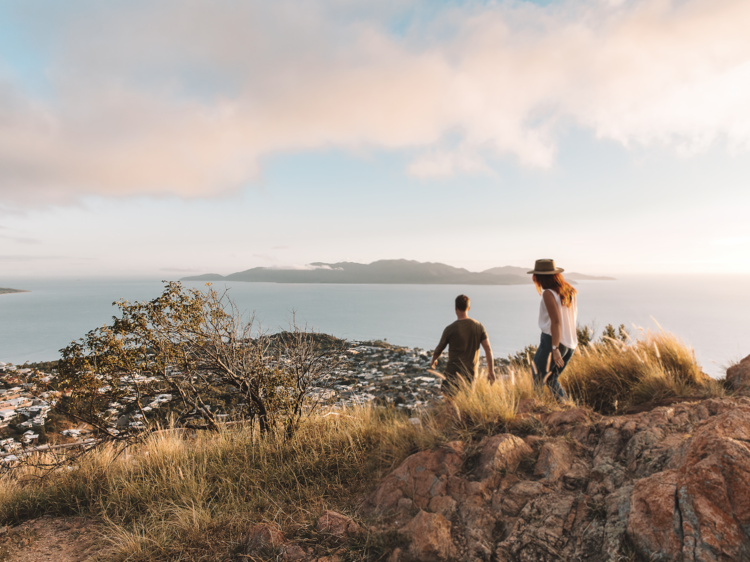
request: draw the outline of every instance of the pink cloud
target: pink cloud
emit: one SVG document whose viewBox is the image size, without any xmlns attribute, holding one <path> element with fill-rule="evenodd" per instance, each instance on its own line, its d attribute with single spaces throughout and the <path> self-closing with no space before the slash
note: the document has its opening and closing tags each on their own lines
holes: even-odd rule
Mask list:
<svg viewBox="0 0 750 562">
<path fill-rule="evenodd" d="M 405 149 L 419 153 L 405 172 L 425 178 L 462 173 L 491 173 L 492 158 L 510 155 L 526 166 L 547 167 L 554 163 L 559 131 L 572 123 L 625 145 L 667 145 L 686 155 L 704 149 L 717 140 L 725 140 L 733 150 L 747 150 L 750 138 L 750 43 L 747 38 L 750 4 L 744 0 L 636 0 L 621 2 L 566 0 L 546 8 L 512 2 L 450 9 L 409 29 L 402 38 L 388 32 L 374 4 L 362 3 L 360 12 L 335 1 L 248 3 L 196 0 L 187 4 L 164 0 L 73 17 L 53 39 L 58 43 L 48 71 L 54 93 L 47 99 L 34 98 L 9 77 L 0 77 L 0 195 L 6 204 L 66 203 L 89 193 L 109 196 L 174 194 L 185 197 L 213 196 L 239 188 L 258 177 L 260 158 L 279 151 L 301 151 L 325 147 Z M 460 137 L 458 149 L 445 139 Z"/>
</svg>

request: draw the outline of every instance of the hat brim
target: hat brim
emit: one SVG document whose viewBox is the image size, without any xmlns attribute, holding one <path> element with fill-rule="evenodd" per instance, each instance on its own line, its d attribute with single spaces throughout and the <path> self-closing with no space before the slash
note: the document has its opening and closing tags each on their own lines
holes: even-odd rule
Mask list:
<svg viewBox="0 0 750 562">
<path fill-rule="evenodd" d="M 540 271 L 534 270 L 527 272 L 527 274 L 548 275 L 552 275 L 564 272 L 564 268 L 557 268 L 551 271 Z"/>
</svg>

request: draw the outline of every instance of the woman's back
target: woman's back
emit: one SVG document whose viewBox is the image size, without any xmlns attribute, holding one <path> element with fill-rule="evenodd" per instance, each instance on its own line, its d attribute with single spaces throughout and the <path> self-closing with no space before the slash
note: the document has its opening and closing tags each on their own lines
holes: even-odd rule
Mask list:
<svg viewBox="0 0 750 562">
<path fill-rule="evenodd" d="M 577 322 L 577 298 L 575 294 L 572 297 L 572 301 L 569 307 L 562 305 L 560 296 L 554 289 L 546 289 L 545 292 L 548 291 L 553 295 L 560 314 L 561 322 L 561 334 L 560 343 L 571 349 L 575 349 L 578 343 L 576 330 Z M 551 335 L 551 320 L 543 298 L 540 303 L 539 323 L 539 327 L 543 333 Z"/>
</svg>

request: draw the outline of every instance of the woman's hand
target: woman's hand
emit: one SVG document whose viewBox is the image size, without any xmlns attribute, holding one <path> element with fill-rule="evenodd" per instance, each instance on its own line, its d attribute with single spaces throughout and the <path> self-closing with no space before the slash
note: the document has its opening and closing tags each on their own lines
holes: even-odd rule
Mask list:
<svg viewBox="0 0 750 562">
<path fill-rule="evenodd" d="M 554 349 L 552 353 L 553 359 L 555 363 L 558 367 L 562 369 L 565 365 L 565 363 L 563 359 L 559 350 L 560 349 Z"/>
</svg>

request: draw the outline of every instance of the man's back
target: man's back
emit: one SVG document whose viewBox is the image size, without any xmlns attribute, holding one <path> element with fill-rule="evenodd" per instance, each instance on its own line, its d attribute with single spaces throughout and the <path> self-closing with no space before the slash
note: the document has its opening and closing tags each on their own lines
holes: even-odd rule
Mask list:
<svg viewBox="0 0 750 562">
<path fill-rule="evenodd" d="M 442 351 L 447 344 L 449 351 L 448 363 L 445 372 L 446 376 L 453 376 L 457 375 L 464 376 L 470 379 L 476 375 L 479 355 L 479 349 L 482 342 L 487 339 L 487 332 L 481 323 L 471 318 L 465 318 L 457 320 L 445 328 L 438 347 Z"/>
</svg>

